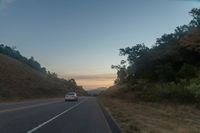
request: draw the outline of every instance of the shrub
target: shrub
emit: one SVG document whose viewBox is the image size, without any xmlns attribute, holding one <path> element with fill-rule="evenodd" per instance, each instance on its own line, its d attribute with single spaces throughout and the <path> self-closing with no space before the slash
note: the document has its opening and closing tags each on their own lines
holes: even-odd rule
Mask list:
<svg viewBox="0 0 200 133">
<path fill-rule="evenodd" d="M 194 97 L 196 102 L 200 102 L 200 84 L 192 83 L 194 84 L 192 84 L 189 86 L 187 88 L 193 96 Z"/>
<path fill-rule="evenodd" d="M 195 67 L 191 65 L 187 64 L 184 64 L 179 71 L 177 75 L 178 75 L 179 78 L 186 79 L 188 80 L 196 76 L 196 71 L 197 71 Z"/>
</svg>

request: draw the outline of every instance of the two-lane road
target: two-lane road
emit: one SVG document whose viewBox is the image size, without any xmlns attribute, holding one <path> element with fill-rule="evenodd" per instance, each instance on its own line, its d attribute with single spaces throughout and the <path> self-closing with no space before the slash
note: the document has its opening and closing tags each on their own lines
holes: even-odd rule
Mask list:
<svg viewBox="0 0 200 133">
<path fill-rule="evenodd" d="M 0 104 L 0 133 L 112 133 L 111 129 L 107 121 L 101 108 L 98 103 L 96 98 L 90 97 L 80 97 L 78 102 L 66 102 L 62 99 L 55 99 L 39 100 L 31 101 L 16 103 L 4 104 Z"/>
</svg>

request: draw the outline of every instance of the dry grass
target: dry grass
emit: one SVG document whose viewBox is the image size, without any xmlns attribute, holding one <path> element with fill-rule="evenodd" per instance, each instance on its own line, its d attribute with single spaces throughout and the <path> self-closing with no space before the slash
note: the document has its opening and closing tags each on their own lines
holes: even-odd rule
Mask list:
<svg viewBox="0 0 200 133">
<path fill-rule="evenodd" d="M 109 111 L 125 133 L 200 133 L 200 110 L 197 109 L 193 107 L 184 105 L 164 105 L 159 103 L 155 103 L 135 102 L 128 102 L 124 100 L 119 99 L 108 96 L 101 96 L 100 98 L 102 101 L 107 110 Z"/>
<path fill-rule="evenodd" d="M 46 98 L 53 97 L 57 97 L 65 95 L 66 92 L 69 88 L 66 83 L 65 83 L 61 80 L 57 78 L 49 78 L 48 76 L 41 73 L 33 69 L 27 65 L 20 62 L 14 59 L 2 54 L 0 54 L 0 102 L 11 101 L 17 101 L 25 99 Z M 79 94 L 83 93 L 81 89 L 77 91 Z"/>
</svg>

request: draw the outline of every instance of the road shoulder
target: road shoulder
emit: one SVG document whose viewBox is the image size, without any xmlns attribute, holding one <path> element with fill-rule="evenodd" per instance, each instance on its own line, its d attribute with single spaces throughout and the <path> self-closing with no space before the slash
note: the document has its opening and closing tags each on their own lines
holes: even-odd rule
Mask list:
<svg viewBox="0 0 200 133">
<path fill-rule="evenodd" d="M 108 110 L 107 112 L 102 102 L 98 99 L 98 103 L 100 106 L 104 115 L 106 120 L 107 120 L 108 125 L 109 125 L 112 132 L 113 133 L 122 133 L 122 131 L 114 119 L 111 115 L 111 114 L 108 113 Z"/>
</svg>

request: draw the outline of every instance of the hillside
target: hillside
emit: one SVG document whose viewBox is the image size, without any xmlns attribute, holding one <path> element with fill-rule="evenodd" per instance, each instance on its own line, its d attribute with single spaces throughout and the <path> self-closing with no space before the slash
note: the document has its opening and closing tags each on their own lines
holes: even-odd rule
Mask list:
<svg viewBox="0 0 200 133">
<path fill-rule="evenodd" d="M 155 44 L 150 48 L 143 44 L 137 44 L 131 47 L 121 48 L 119 52 L 121 56 L 125 56 L 128 58 L 126 60 L 122 60 L 120 65 L 114 65 L 111 67 L 117 70 L 117 74 L 116 85 L 127 85 L 129 90 L 134 93 L 137 98 L 148 101 L 162 101 L 184 103 L 194 103 L 199 104 L 200 98 L 200 83 L 199 85 L 200 77 L 200 43 L 199 39 L 200 27 L 200 9 L 194 8 L 189 13 L 193 18 L 188 25 L 179 26 L 175 29 L 173 33 L 165 34 L 158 38 Z"/>
<path fill-rule="evenodd" d="M 89 90 L 87 91 L 89 95 L 94 96 L 98 96 L 99 95 L 103 92 L 107 90 L 107 88 L 106 87 L 102 87 L 100 88 Z"/>
<path fill-rule="evenodd" d="M 15 59 L 5 55 L 1 54 L 0 55 L 0 98 L 1 100 L 22 99 L 33 98 L 52 97 L 63 96 L 69 89 L 71 87 L 69 82 L 72 82 L 67 80 L 56 78 L 58 77 L 53 77 L 35 70 L 26 64 L 23 63 Z M 78 87 L 75 82 L 75 87 L 77 88 L 77 92 L 79 92 L 79 94 L 83 94 L 86 92 L 81 88 L 83 87 Z"/>
</svg>

